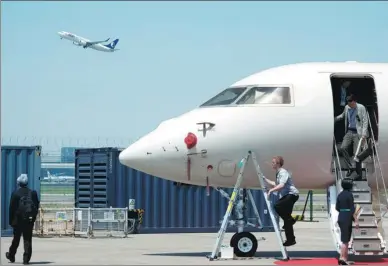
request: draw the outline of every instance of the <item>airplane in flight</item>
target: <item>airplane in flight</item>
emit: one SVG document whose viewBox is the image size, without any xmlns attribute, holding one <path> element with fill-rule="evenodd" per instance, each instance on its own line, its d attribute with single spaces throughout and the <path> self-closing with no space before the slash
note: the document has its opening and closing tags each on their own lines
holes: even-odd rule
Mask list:
<svg viewBox="0 0 388 266">
<path fill-rule="evenodd" d="M 200 186 L 231 188 L 235 186 L 241 160 L 246 157 L 249 151 L 254 152 L 263 175 L 274 181 L 275 173 L 271 166 L 271 159 L 276 155 L 281 155 L 285 160 L 285 168 L 292 172 L 293 180 L 298 189 L 328 189 L 328 215 L 335 247 L 338 253 L 341 245 L 337 224 L 338 213 L 335 209 L 336 198 L 341 189 L 340 181 L 346 174 L 342 157 L 338 150 L 344 134 L 339 137 L 334 128 L 345 125 L 343 121 L 335 123 L 334 118 L 339 115 L 341 86 L 344 81 L 350 81 L 350 87 L 360 103 L 366 107 L 370 118 L 368 123 L 374 151 L 368 160 L 363 161 L 363 171 L 367 179 L 364 197 L 370 189 L 375 204 L 382 188 L 387 191 L 385 185 L 388 179 L 383 173 L 388 171 L 388 80 L 388 63 L 363 63 L 349 61 L 345 62 L 313 62 L 285 65 L 264 70 L 241 79 L 196 108 L 177 117 L 164 121 L 153 131 L 147 134 L 122 151 L 119 156 L 121 164 L 148 174 L 176 182 Z M 350 245 L 350 254 L 359 255 L 380 255 L 386 251 L 383 236 L 373 231 L 368 231 L 369 240 L 356 235 Z M 255 166 L 246 167 L 240 189 L 262 189 Z M 239 232 L 233 237 L 230 245 L 241 254 L 254 254 L 257 247 L 257 239 L 252 235 L 248 237 L 251 244 L 247 251 L 243 251 L 237 243 L 244 238 Z M 363 207 L 363 219 L 378 222 L 375 206 L 370 195 L 370 199 L 359 204 Z"/>
<path fill-rule="evenodd" d="M 63 31 L 61 31 L 57 33 L 59 35 L 61 39 L 66 39 L 72 41 L 74 45 L 78 46 L 82 46 L 84 49 L 89 48 L 91 48 L 99 51 L 108 52 L 113 52 L 118 50 L 120 49 L 115 49 L 116 46 L 119 41 L 119 39 L 115 39 L 115 40 L 108 44 L 101 44 L 108 42 L 110 38 L 107 39 L 102 41 L 91 41 L 85 38 L 79 36 L 75 34 Z"/>
</svg>

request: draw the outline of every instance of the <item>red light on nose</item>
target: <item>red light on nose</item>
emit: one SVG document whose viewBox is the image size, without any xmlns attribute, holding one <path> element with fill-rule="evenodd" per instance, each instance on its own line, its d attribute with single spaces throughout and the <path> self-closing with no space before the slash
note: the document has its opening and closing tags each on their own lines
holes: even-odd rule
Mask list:
<svg viewBox="0 0 388 266">
<path fill-rule="evenodd" d="M 196 146 L 197 142 L 197 138 L 195 134 L 190 132 L 189 132 L 185 139 L 184 140 L 185 143 L 188 149 L 190 149 Z"/>
</svg>

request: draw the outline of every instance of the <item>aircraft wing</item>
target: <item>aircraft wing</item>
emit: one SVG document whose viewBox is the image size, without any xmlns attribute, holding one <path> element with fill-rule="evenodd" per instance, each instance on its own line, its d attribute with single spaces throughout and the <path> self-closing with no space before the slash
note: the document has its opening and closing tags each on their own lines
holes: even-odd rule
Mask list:
<svg viewBox="0 0 388 266">
<path fill-rule="evenodd" d="M 109 38 L 107 39 L 102 41 L 98 41 L 90 42 L 91 41 L 86 42 L 85 48 L 86 47 L 88 47 L 92 45 L 101 43 L 106 42 L 111 38 Z"/>
</svg>

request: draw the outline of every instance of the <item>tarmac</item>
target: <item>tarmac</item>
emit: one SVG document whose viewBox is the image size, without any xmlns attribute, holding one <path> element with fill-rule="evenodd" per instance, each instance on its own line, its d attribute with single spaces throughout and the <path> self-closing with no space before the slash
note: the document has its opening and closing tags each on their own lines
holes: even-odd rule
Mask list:
<svg viewBox="0 0 388 266">
<path fill-rule="evenodd" d="M 217 233 L 189 234 L 145 234 L 130 235 L 126 238 L 96 238 L 92 239 L 67 237 L 33 238 L 33 252 L 31 264 L 38 265 L 153 265 L 261 265 L 273 265 L 277 257 L 281 257 L 280 248 L 274 233 L 254 233 L 258 239 L 264 236 L 265 240 L 259 240 L 257 252 L 254 258 L 238 260 L 225 260 L 209 261 L 205 256 L 211 253 L 217 237 Z M 297 244 L 288 248 L 290 259 L 302 258 L 333 258 L 337 256 L 331 236 L 328 220 L 321 219 L 316 222 L 298 222 L 294 225 Z M 1 240 L 2 253 L 1 261 L 3 265 L 8 263 L 4 255 L 5 251 L 9 248 L 12 238 L 4 236 Z M 16 258 L 15 264 L 21 264 L 22 260 L 23 246 L 21 242 Z M 227 245 L 233 233 L 226 233 L 223 243 Z M 388 219 L 384 219 L 387 226 Z"/>
</svg>

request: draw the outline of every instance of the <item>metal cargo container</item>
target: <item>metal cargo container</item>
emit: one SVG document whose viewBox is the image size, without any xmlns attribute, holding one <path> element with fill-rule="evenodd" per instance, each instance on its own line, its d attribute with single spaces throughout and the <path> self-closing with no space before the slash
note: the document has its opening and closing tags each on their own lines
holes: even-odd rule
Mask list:
<svg viewBox="0 0 388 266">
<path fill-rule="evenodd" d="M 1 221 L 2 236 L 12 234 L 11 228 L 9 225 L 9 207 L 11 194 L 17 187 L 16 179 L 19 175 L 24 173 L 28 175 L 29 181 L 29 188 L 36 190 L 40 196 L 40 185 L 41 163 L 41 146 L 2 146 L 1 149 Z"/>
<path fill-rule="evenodd" d="M 141 231 L 143 233 L 199 232 L 217 232 L 227 207 L 228 200 L 220 195 L 218 191 L 210 188 L 210 195 L 206 196 L 206 188 L 195 186 L 176 186 L 174 182 L 155 177 L 124 166 L 117 160 L 121 149 L 113 148 L 98 148 L 96 149 L 76 149 L 75 172 L 75 206 L 81 208 L 103 208 L 114 207 L 123 208 L 128 207 L 129 199 L 135 199 L 135 208 L 145 210 Z M 261 191 L 252 191 L 266 231 L 272 231 L 272 223 Z M 254 217 L 253 210 L 249 208 L 248 217 Z M 225 189 L 230 195 L 233 189 Z"/>
</svg>

